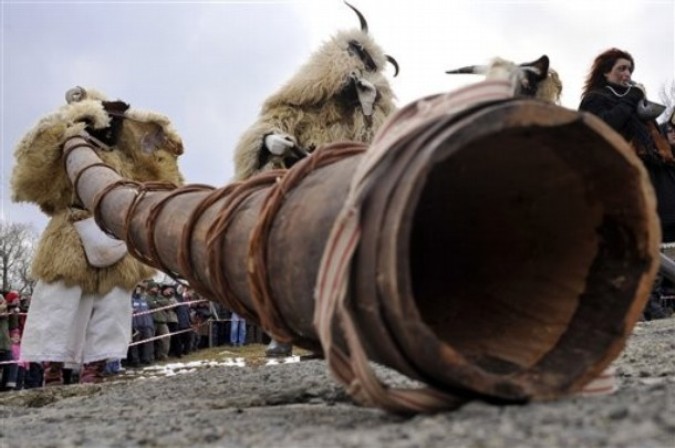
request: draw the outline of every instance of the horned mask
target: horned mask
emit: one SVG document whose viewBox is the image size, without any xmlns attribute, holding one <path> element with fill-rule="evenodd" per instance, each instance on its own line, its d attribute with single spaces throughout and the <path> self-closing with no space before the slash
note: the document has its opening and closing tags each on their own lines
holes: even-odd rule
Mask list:
<svg viewBox="0 0 675 448">
<path fill-rule="evenodd" d="M 499 58 L 493 59 L 490 65 L 475 65 L 447 71 L 448 74 L 485 74 L 487 78 L 496 79 L 494 78 L 506 79 L 511 82 L 514 87 L 514 96 L 531 97 L 558 104 L 562 90 L 562 83 L 556 71 L 550 68 L 549 56 L 543 55 L 537 60 L 517 65 L 509 61 Z"/>
<path fill-rule="evenodd" d="M 374 104 L 380 96 L 392 97 L 392 92 L 383 74 L 388 62 L 394 66 L 394 77 L 398 74 L 399 67 L 395 59 L 385 53 L 368 32 L 368 25 L 364 17 L 355 7 L 345 2 L 358 16 L 360 23 L 360 29 L 353 29 L 339 32 L 321 46 L 279 92 L 266 101 L 265 107 L 270 108 L 286 103 L 295 106 L 307 106 L 320 104 L 329 99 L 339 97 L 347 104 L 359 102 L 365 116 L 372 116 Z"/>
<path fill-rule="evenodd" d="M 165 181 L 178 184 L 183 182 L 177 164 L 177 157 L 183 153 L 182 142 L 167 117 L 152 112 L 138 111 L 121 101 L 110 101 L 101 93 L 93 89 L 76 87 L 66 92 L 66 104 L 53 113 L 43 118 L 22 138 L 15 151 L 15 162 L 11 181 L 13 201 L 37 203 L 42 210 L 49 215 L 73 205 L 74 197 L 72 188 L 66 176 L 61 159 L 61 148 L 66 139 L 86 131 L 100 151 L 101 157 L 125 177 L 140 181 Z"/>
<path fill-rule="evenodd" d="M 364 17 L 356 8 L 347 4 L 358 16 L 361 28 L 338 32 L 319 48 L 291 79 L 265 101 L 257 121 L 245 131 L 235 149 L 235 179 L 245 179 L 258 172 L 274 168 L 288 168 L 321 146 L 338 141 L 354 141 L 369 143 L 381 125 L 396 108 L 394 103 L 395 97 L 384 72 L 388 62 L 394 66 L 394 76 L 398 71 L 398 65 L 393 58 L 385 54 L 368 33 L 368 26 Z"/>
</svg>

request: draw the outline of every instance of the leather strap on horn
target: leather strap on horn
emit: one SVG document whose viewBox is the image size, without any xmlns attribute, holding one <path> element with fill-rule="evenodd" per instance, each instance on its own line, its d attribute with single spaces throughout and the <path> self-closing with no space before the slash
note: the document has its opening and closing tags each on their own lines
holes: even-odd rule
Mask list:
<svg viewBox="0 0 675 448">
<path fill-rule="evenodd" d="M 289 191 L 295 187 L 310 173 L 321 167 L 366 151 L 366 146 L 360 143 L 348 142 L 343 142 L 322 147 L 313 152 L 311 156 L 304 159 L 298 163 L 282 177 L 278 177 L 276 182 L 269 191 L 263 203 L 257 223 L 252 231 L 251 242 L 249 248 L 248 264 L 249 282 L 254 302 L 257 308 L 262 326 L 270 331 L 275 338 L 281 342 L 290 342 L 295 339 L 294 332 L 287 328 L 285 321 L 279 312 L 272 297 L 267 267 L 266 257 L 269 235 L 275 217 Z"/>
</svg>

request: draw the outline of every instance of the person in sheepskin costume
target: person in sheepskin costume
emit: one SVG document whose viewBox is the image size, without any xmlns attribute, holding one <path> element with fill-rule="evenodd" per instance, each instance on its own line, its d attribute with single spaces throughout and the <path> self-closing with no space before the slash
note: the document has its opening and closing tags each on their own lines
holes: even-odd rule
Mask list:
<svg viewBox="0 0 675 448">
<path fill-rule="evenodd" d="M 339 32 L 320 47 L 289 81 L 264 102 L 259 118 L 241 137 L 235 149 L 235 180 L 244 180 L 262 171 L 289 167 L 321 146 L 340 141 L 371 142 L 375 134 L 387 117 L 395 111 L 394 95 L 384 72 L 388 62 L 395 67 L 394 77 L 398 72 L 398 65 L 394 58 L 386 54 L 368 33 L 368 27 L 365 19 L 357 9 L 347 3 L 360 19 L 361 28 Z M 266 350 L 267 356 L 289 356 L 292 352 L 292 345 L 273 340 Z"/>
<path fill-rule="evenodd" d="M 88 132 L 102 160 L 124 177 L 138 181 L 164 181 L 179 185 L 183 180 L 177 165 L 177 158 L 183 151 L 182 141 L 166 117 L 153 113 L 134 110 L 122 101 L 108 101 L 104 95 L 94 90 L 77 87 L 66 92 L 67 104 L 39 121 L 21 140 L 14 154 L 16 163 L 12 175 L 11 184 L 14 202 L 34 202 L 50 219 L 40 239 L 32 265 L 32 277 L 37 280 L 26 322 L 22 343 L 22 361 L 46 362 L 45 385 L 63 384 L 63 363 L 82 365 L 81 382 L 100 382 L 107 358 L 124 359 L 126 355 L 131 336 L 131 293 L 137 283 L 154 275 L 156 271 L 128 255 L 125 243 L 109 236 L 98 228 L 91 213 L 82 206 L 65 171 L 61 147 L 70 136 Z"/>
<path fill-rule="evenodd" d="M 320 47 L 289 81 L 265 101 L 257 121 L 243 133 L 235 149 L 235 180 L 246 179 L 258 172 L 276 168 L 287 168 L 299 159 L 307 155 L 320 146 L 339 141 L 371 142 L 375 133 L 390 114 L 396 110 L 393 91 L 384 73 L 388 61 L 393 64 L 397 75 L 399 66 L 394 59 L 386 54 L 368 33 L 367 23 L 359 11 L 347 3 L 359 17 L 361 28 L 339 32 Z"/>
</svg>

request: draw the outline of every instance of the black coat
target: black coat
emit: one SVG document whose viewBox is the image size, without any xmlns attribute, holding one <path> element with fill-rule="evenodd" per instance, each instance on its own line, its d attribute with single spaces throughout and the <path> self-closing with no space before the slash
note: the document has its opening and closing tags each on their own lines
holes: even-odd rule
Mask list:
<svg viewBox="0 0 675 448">
<path fill-rule="evenodd" d="M 176 299 L 180 304 L 174 308 L 174 310 L 177 316 L 178 322 L 178 329 L 186 329 L 190 328 L 191 324 L 189 304 L 183 304 L 183 298 L 177 295 Z"/>
<path fill-rule="evenodd" d="M 590 112 L 600 118 L 632 144 L 648 172 L 657 197 L 658 214 L 661 222 L 665 242 L 675 241 L 675 164 L 666 160 L 660 155 L 654 137 L 647 126 L 657 127 L 655 121 L 645 122 L 637 116 L 637 102 L 644 98 L 644 94 L 640 89 L 611 85 L 614 90 L 622 96 L 617 96 L 605 86 L 586 93 L 578 109 Z M 664 138 L 660 133 L 658 138 Z"/>
</svg>

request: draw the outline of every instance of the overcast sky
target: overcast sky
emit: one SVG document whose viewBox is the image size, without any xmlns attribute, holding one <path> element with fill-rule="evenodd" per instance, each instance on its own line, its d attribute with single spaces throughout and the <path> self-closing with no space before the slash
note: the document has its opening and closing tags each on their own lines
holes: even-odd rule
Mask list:
<svg viewBox="0 0 675 448">
<path fill-rule="evenodd" d="M 233 175 L 232 153 L 239 135 L 254 121 L 263 100 L 285 82 L 321 43 L 339 30 L 358 26 L 358 18 L 340 0 L 204 2 L 136 1 L 0 1 L 1 33 L 0 131 L 2 150 L 0 161 L 0 218 L 13 222 L 31 223 L 40 232 L 48 221 L 34 205 L 11 204 L 9 186 L 14 148 L 22 136 L 42 117 L 63 104 L 65 91 L 74 86 L 95 87 L 113 99 L 119 98 L 139 109 L 156 111 L 169 117 L 185 142 L 186 152 L 178 161 L 188 182 L 223 186 Z M 445 69 L 486 62 L 496 55 L 519 62 L 531 61 L 546 53 L 564 82 L 562 106 L 577 109 L 582 82 L 595 55 L 614 45 L 631 52 L 637 62 L 633 78 L 645 84 L 650 98 L 658 99 L 658 91 L 675 76 L 675 0 L 457 0 L 351 0 L 367 18 L 371 34 L 387 52 L 398 60 L 401 71 L 391 82 L 400 106 L 425 95 L 454 89 L 480 79 L 472 76 L 445 75 Z"/>
</svg>

